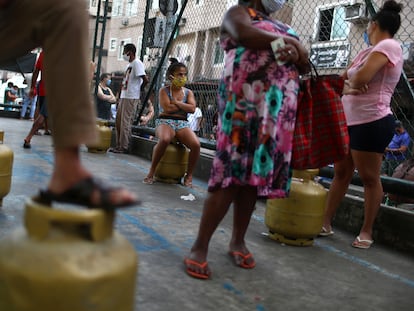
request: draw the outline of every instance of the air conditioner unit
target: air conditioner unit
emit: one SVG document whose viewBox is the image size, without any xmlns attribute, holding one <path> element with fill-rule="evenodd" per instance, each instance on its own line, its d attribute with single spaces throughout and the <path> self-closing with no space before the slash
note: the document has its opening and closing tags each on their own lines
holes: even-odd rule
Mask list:
<svg viewBox="0 0 414 311">
<path fill-rule="evenodd" d="M 356 24 L 365 24 L 370 20 L 368 19 L 366 10 L 365 5 L 361 3 L 356 3 L 351 5 L 345 6 L 345 16 L 344 20 Z"/>
<path fill-rule="evenodd" d="M 128 26 L 129 22 L 129 19 L 127 18 L 125 18 L 121 20 L 122 25 L 124 26 Z"/>
</svg>

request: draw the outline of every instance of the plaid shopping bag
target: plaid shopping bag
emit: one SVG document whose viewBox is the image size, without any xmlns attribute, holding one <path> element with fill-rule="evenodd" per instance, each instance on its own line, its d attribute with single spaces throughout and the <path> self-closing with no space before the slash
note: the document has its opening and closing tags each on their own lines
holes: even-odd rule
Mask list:
<svg viewBox="0 0 414 311">
<path fill-rule="evenodd" d="M 308 78 L 301 81 L 300 92 L 298 96 L 298 103 L 293 143 L 291 166 L 295 169 L 299 169 L 320 168 L 339 160 L 343 158 L 347 153 L 349 149 L 349 139 L 346 121 L 340 96 L 341 96 L 344 85 L 344 81 L 342 77 L 338 75 L 318 75 L 315 68 L 313 67 L 315 72 Z"/>
</svg>

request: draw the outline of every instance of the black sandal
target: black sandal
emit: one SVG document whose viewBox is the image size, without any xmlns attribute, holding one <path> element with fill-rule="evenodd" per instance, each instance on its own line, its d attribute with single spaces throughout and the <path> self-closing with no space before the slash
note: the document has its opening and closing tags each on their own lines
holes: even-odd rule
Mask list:
<svg viewBox="0 0 414 311">
<path fill-rule="evenodd" d="M 53 201 L 86 206 L 89 208 L 100 208 L 109 211 L 111 211 L 119 207 L 126 207 L 139 204 L 139 200 L 125 202 L 118 204 L 114 204 L 110 199 L 111 192 L 121 189 L 119 188 L 111 187 L 103 184 L 102 182 L 97 180 L 92 177 L 89 177 L 79 182 L 61 194 L 56 194 L 48 190 L 41 190 L 38 198 L 35 198 L 40 202 L 46 204 L 51 204 Z M 99 191 L 100 200 L 100 204 L 93 203 L 91 200 L 94 191 Z"/>
<path fill-rule="evenodd" d="M 26 149 L 30 149 L 31 147 L 31 145 L 29 141 L 28 143 L 25 139 L 24 141 L 23 148 Z"/>
</svg>

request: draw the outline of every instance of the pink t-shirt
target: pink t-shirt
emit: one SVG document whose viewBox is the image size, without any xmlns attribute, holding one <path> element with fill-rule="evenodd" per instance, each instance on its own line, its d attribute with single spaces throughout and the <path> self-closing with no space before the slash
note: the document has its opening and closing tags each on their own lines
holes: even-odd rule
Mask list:
<svg viewBox="0 0 414 311">
<path fill-rule="evenodd" d="M 347 72 L 348 78 L 352 78 L 360 67 L 363 65 L 370 53 L 377 52 L 384 54 L 388 59 L 388 64 L 379 70 L 368 84 L 368 92 L 358 95 L 343 95 L 342 100 L 347 121 L 349 126 L 367 123 L 380 119 L 392 113 L 390 107 L 391 98 L 395 88 L 400 78 L 403 64 L 402 49 L 399 43 L 393 39 L 386 39 L 381 41 L 377 45 L 368 48 L 360 52 L 355 58 L 352 65 Z"/>
</svg>

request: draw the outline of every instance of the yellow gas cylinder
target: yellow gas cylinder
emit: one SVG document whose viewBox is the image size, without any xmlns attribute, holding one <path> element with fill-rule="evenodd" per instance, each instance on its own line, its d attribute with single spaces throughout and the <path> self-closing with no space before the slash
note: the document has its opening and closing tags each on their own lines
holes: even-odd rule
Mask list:
<svg viewBox="0 0 414 311">
<path fill-rule="evenodd" d="M 95 209 L 87 210 L 57 210 L 28 199 L 25 210 L 25 229 L 19 229 L 0 241 L 0 310 L 17 311 L 133 311 L 137 270 L 137 253 L 127 240 L 113 229 L 114 214 Z"/>
<path fill-rule="evenodd" d="M 155 171 L 155 180 L 168 183 L 180 183 L 181 179 L 185 174 L 187 170 L 189 154 L 189 150 L 183 145 L 174 139 L 168 146 Z"/>
<path fill-rule="evenodd" d="M 324 187 L 313 180 L 318 173 L 318 169 L 311 170 L 294 170 L 289 197 L 282 199 L 268 199 L 265 214 L 265 223 L 269 230 L 269 236 L 273 239 L 286 244 L 300 246 L 311 246 L 315 237 L 319 234 L 323 224 L 324 211 L 327 192 Z"/>
<path fill-rule="evenodd" d="M 111 145 L 112 130 L 107 126 L 105 125 L 97 125 L 98 133 L 98 143 L 95 145 L 87 145 L 88 151 L 88 152 L 95 153 L 106 153 L 109 148 Z"/>
<path fill-rule="evenodd" d="M 0 130 L 0 207 L 2 206 L 2 202 L 4 197 L 9 193 L 11 187 L 11 183 L 12 169 L 14 156 L 13 152 L 9 147 L 4 144 L 4 131 Z"/>
<path fill-rule="evenodd" d="M 109 123 L 108 120 L 98 118 L 96 121 L 96 124 L 100 126 L 108 126 Z"/>
</svg>

